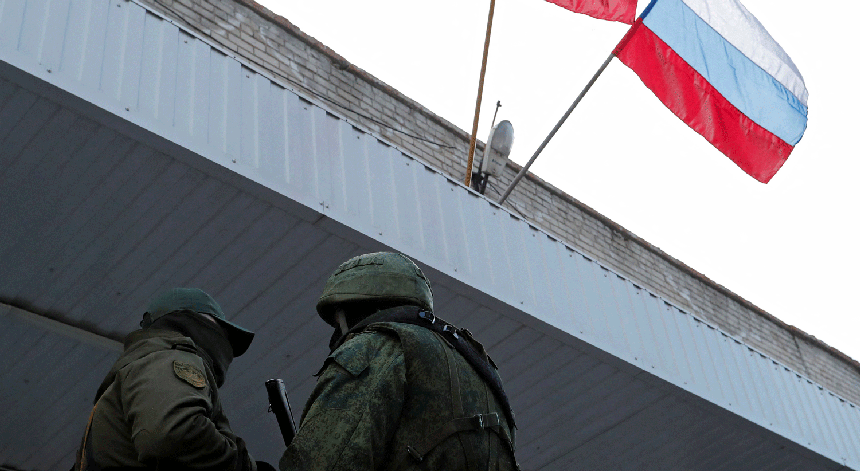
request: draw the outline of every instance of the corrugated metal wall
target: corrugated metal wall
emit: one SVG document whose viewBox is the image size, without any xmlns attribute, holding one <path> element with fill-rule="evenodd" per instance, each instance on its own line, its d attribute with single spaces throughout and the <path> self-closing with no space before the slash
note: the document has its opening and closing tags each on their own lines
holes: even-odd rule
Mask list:
<svg viewBox="0 0 860 471">
<path fill-rule="evenodd" d="M 852 469 L 860 469 L 860 410 L 832 393 L 614 273 L 422 163 L 260 73 L 136 3 L 124 0 L 0 0 L 0 59 L 69 92 L 386 245 L 402 251 L 451 277 L 666 381 Z M 535 338 L 516 338 L 526 349 Z M 140 162 L 158 158 L 148 154 L 138 156 Z"/>
</svg>

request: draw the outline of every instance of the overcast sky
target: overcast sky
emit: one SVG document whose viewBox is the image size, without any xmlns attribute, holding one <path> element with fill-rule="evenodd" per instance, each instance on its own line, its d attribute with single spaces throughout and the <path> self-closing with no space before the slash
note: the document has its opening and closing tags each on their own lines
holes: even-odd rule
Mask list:
<svg viewBox="0 0 860 471">
<path fill-rule="evenodd" d="M 799 0 L 743 0 L 745 4 L 789 54 L 802 73 L 810 94 L 808 131 L 786 163 L 767 186 L 751 178 L 666 109 L 626 66 L 614 60 L 534 165 L 531 171 L 683 262 L 780 319 L 811 334 L 856 359 L 860 359 L 860 310 L 856 302 L 860 251 L 856 230 L 860 152 L 853 140 L 860 131 L 855 23 L 860 13 L 860 1 L 839 2 L 837 9 Z M 437 0 L 433 2 L 405 2 L 401 0 L 257 0 L 349 60 L 467 132 L 471 130 L 489 0 Z M 627 30 L 627 26 L 569 12 L 542 0 L 497 0 L 478 137 L 485 141 L 497 99 L 502 103 L 498 118 L 512 121 L 516 137 L 511 158 L 524 164 Z M 648 1 L 639 0 L 639 13 Z"/>
</svg>

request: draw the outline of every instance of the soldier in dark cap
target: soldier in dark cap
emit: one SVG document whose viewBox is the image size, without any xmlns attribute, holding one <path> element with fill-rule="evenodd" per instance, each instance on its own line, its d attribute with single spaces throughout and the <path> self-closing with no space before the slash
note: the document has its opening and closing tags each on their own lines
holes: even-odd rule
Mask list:
<svg viewBox="0 0 860 471">
<path fill-rule="evenodd" d="M 320 371 L 317 384 L 305 407 L 297 434 L 280 461 L 281 471 L 306 470 L 500 470 L 518 470 L 514 454 L 514 417 L 495 367 L 481 344 L 466 329 L 459 329 L 434 316 L 431 285 L 419 268 L 404 255 L 393 253 L 375 253 L 355 257 L 342 264 L 328 280 L 317 306 L 318 315 L 335 329 L 330 344 L 331 352 Z"/>
<path fill-rule="evenodd" d="M 123 352 L 99 387 L 74 470 L 140 469 L 202 469 L 240 471 L 256 471 L 257 465 L 247 451 L 244 441 L 233 433 L 222 408 L 218 393 L 232 360 L 246 351 L 254 337 L 253 333 L 227 320 L 220 306 L 211 296 L 199 289 L 174 288 L 153 299 L 140 324 L 142 328 L 129 334 L 125 339 Z"/>
</svg>

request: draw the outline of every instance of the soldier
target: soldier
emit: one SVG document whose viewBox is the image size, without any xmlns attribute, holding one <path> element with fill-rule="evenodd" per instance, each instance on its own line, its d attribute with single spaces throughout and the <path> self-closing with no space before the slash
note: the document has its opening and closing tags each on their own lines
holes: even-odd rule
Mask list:
<svg viewBox="0 0 860 471">
<path fill-rule="evenodd" d="M 299 431 L 280 461 L 280 470 L 394 470 L 415 469 L 438 470 L 517 470 L 514 454 L 514 418 L 494 365 L 481 345 L 464 329 L 458 329 L 434 316 L 432 294 L 429 282 L 418 267 L 404 255 L 392 253 L 375 253 L 355 257 L 342 264 L 328 280 L 317 306 L 320 317 L 335 329 L 330 344 L 331 352 L 320 371 L 317 384 L 304 410 Z"/>
<path fill-rule="evenodd" d="M 244 441 L 232 432 L 219 400 L 218 388 L 222 386 L 230 363 L 247 350 L 253 338 L 253 333 L 229 321 L 213 298 L 199 289 L 175 288 L 159 296 L 152 301 L 140 324 L 142 328 L 129 334 L 125 339 L 123 352 L 99 387 L 74 470 L 94 470 L 114 468 L 157 469 L 205 469 L 255 471 L 257 466 L 246 449 Z"/>
</svg>

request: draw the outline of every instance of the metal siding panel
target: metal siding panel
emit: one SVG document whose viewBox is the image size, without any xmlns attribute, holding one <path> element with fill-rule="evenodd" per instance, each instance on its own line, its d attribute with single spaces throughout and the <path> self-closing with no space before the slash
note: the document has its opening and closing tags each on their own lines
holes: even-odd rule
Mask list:
<svg viewBox="0 0 860 471">
<path fill-rule="evenodd" d="M 67 244 L 71 227 L 83 223 L 69 218 L 79 203 L 80 193 L 92 191 L 86 184 L 96 185 L 99 181 L 90 179 L 104 176 L 102 172 L 88 171 L 92 158 L 96 155 L 102 155 L 104 148 L 116 137 L 114 132 L 101 128 L 93 135 L 88 137 L 86 145 L 71 155 L 71 162 L 62 168 L 62 173 L 67 179 L 65 184 L 56 185 L 57 193 L 62 196 L 55 209 L 56 221 L 48 230 L 42 231 L 33 242 L 38 249 L 3 255 L 4 259 L 11 256 L 20 258 L 20 262 L 10 266 L 28 266 L 33 268 L 35 273 L 54 273 L 56 268 L 54 264 L 61 254 L 60 250 Z M 32 280 L 27 276 L 12 280 L 4 280 L 11 285 L 5 285 L 0 277 L 0 289 L 13 295 L 31 298 L 37 293 L 44 293 L 47 289 L 46 284 L 54 280 L 43 277 Z M 69 181 L 80 182 L 85 188 L 76 187 L 71 188 L 67 185 Z"/>
<path fill-rule="evenodd" d="M 88 27 L 86 37 L 86 47 L 80 71 L 82 84 L 84 88 L 91 90 L 101 90 L 101 85 L 108 17 L 111 4 L 106 1 L 93 0 L 90 4 L 91 13 L 88 19 Z"/>
<path fill-rule="evenodd" d="M 210 112 L 210 74 L 211 69 L 210 58 L 215 53 L 209 45 L 193 37 L 194 74 L 193 76 L 194 88 L 192 107 L 194 111 L 192 115 L 192 123 L 190 131 L 193 141 L 199 144 L 208 144 Z M 277 123 L 283 132 L 283 120 Z M 282 159 L 283 153 L 276 154 Z"/>
<path fill-rule="evenodd" d="M 750 407 L 760 416 L 759 423 L 766 427 L 772 422 L 774 415 L 772 405 L 767 400 L 761 387 L 763 379 L 758 373 L 758 369 L 752 362 L 763 362 L 757 352 L 741 342 L 738 354 L 736 358 L 743 382 L 747 387 L 747 392 L 750 402 Z"/>
<path fill-rule="evenodd" d="M 626 352 L 623 352 L 623 342 L 619 337 L 620 331 L 619 327 L 620 321 L 620 313 L 618 309 L 616 297 L 613 288 L 613 278 L 618 276 L 614 273 L 610 272 L 607 268 L 602 268 L 596 275 L 599 296 L 600 300 L 601 312 L 599 319 L 596 323 L 605 339 L 608 343 L 602 348 L 607 351 L 612 352 L 622 352 L 620 356 L 624 357 Z"/>
<path fill-rule="evenodd" d="M 4 80 L 0 80 L 0 116 L 5 115 L 7 102 L 21 87 L 14 86 L 9 82 Z"/>
<path fill-rule="evenodd" d="M 58 73 L 61 64 L 63 49 L 66 42 L 66 35 L 71 4 L 71 0 L 53 0 L 48 6 L 48 10 L 45 29 L 40 60 L 41 65 L 51 73 Z"/>
<path fill-rule="evenodd" d="M 456 278 L 462 278 L 471 271 L 471 262 L 467 249 L 468 241 L 465 234 L 464 212 L 461 202 L 462 198 L 467 197 L 466 192 L 460 191 L 459 184 L 446 178 L 439 178 L 441 208 L 443 208 L 441 222 L 443 226 L 447 248 L 448 266 L 457 274 Z"/>
<path fill-rule="evenodd" d="M 286 159 L 286 145 L 285 98 L 285 90 L 273 83 L 269 83 L 263 93 L 263 101 L 261 105 L 261 121 L 259 130 L 260 140 L 260 157 L 256 174 L 260 181 L 266 182 L 268 186 L 274 189 L 284 189 L 286 182 L 286 174 L 283 163 Z"/>
<path fill-rule="evenodd" d="M 693 381 L 689 382 L 688 389 L 700 396 L 706 398 L 713 395 L 712 388 L 717 386 L 711 384 L 715 381 L 713 373 L 705 364 L 705 357 L 703 357 L 700 344 L 697 341 L 695 334 L 700 327 L 701 322 L 689 315 L 683 315 L 677 316 L 680 339 L 682 342 L 684 351 L 688 360 Z M 654 310 L 658 313 L 665 311 L 665 303 L 661 300 L 654 299 Z"/>
<path fill-rule="evenodd" d="M 267 252 L 280 238 L 285 230 L 294 224 L 293 218 L 285 213 L 280 209 L 266 205 L 261 209 L 266 210 L 261 216 L 252 220 L 245 230 L 247 239 L 256 242 L 252 244 L 230 243 L 217 255 L 221 263 L 212 263 L 205 267 L 193 276 L 190 280 L 191 286 L 212 286 L 213 295 L 223 291 L 252 263 Z M 231 278 L 224 276 L 224 267 L 230 267 Z"/>
<path fill-rule="evenodd" d="M 847 401 L 840 401 L 835 405 L 837 415 L 843 422 L 846 435 L 846 440 L 848 448 L 850 452 L 849 459 L 853 468 L 857 469 L 860 465 L 860 412 L 857 411 L 857 408 Z"/>
<path fill-rule="evenodd" d="M 835 450 L 838 450 L 843 460 L 843 464 L 857 461 L 857 455 L 856 445 L 852 444 L 852 441 L 854 433 L 847 425 L 840 409 L 840 405 L 844 402 L 842 400 L 828 392 L 824 392 L 825 396 L 822 405 L 831 425 L 831 430 L 832 442 L 836 444 Z"/>
<path fill-rule="evenodd" d="M 771 360 L 771 365 L 767 366 L 772 379 L 772 384 L 776 387 L 776 391 L 772 391 L 771 397 L 779 401 L 781 405 L 775 408 L 783 414 L 785 429 L 788 433 L 784 434 L 794 439 L 801 437 L 804 429 L 803 424 L 802 410 L 792 404 L 792 390 L 791 377 L 793 373 L 786 371 L 784 366 Z"/>
<path fill-rule="evenodd" d="M 521 226 L 522 251 L 524 258 L 523 264 L 527 269 L 518 273 L 521 277 L 521 283 L 526 292 L 526 303 L 532 303 L 531 311 L 538 312 L 544 312 L 552 309 L 538 287 L 543 287 L 547 284 L 543 266 L 543 248 L 548 240 L 544 234 L 531 225 L 522 221 Z"/>
<path fill-rule="evenodd" d="M 193 107 L 194 103 L 197 74 L 196 56 L 194 45 L 195 41 L 193 37 L 179 29 L 177 38 L 176 49 L 175 90 L 173 128 L 184 137 L 191 136 L 195 112 Z M 243 126 L 251 122 L 256 123 L 256 116 L 246 116 L 242 115 Z M 256 140 L 257 136 L 253 135 L 248 138 Z M 248 130 L 243 129 L 243 134 Z"/>
<path fill-rule="evenodd" d="M 689 383 L 692 379 L 686 357 L 680 339 L 677 339 L 677 322 L 674 318 L 666 319 L 659 317 L 659 312 L 654 312 L 657 308 L 657 298 L 641 288 L 631 285 L 633 311 L 636 317 L 637 329 L 642 338 L 642 349 L 639 354 L 642 355 L 642 366 L 647 370 L 654 370 L 658 364 L 672 365 L 672 370 L 677 373 L 675 380 L 679 385 Z M 668 334 L 670 328 L 675 337 Z"/>
<path fill-rule="evenodd" d="M 699 331 L 701 335 L 700 339 L 705 341 L 701 344 L 709 360 L 706 364 L 706 368 L 711 368 L 714 373 L 718 387 L 716 391 L 719 395 L 719 399 L 714 402 L 723 407 L 733 409 L 732 405 L 736 404 L 737 400 L 734 395 L 733 388 L 729 378 L 730 375 L 726 367 L 725 359 L 721 351 L 721 347 L 720 332 L 716 331 L 713 327 L 701 322 Z"/>
<path fill-rule="evenodd" d="M 370 176 L 371 172 L 367 147 L 369 143 L 377 140 L 372 136 L 359 131 L 346 122 L 326 113 L 324 118 L 337 124 L 332 127 L 326 127 L 327 131 L 339 130 L 343 140 L 341 159 L 336 166 L 329 167 L 333 170 L 331 177 L 332 193 L 344 199 L 340 203 L 343 210 L 348 216 L 350 220 L 350 226 L 360 230 L 369 231 L 371 224 L 372 212 Z"/>
<path fill-rule="evenodd" d="M 635 289 L 632 283 L 623 278 L 617 276 L 611 280 L 620 318 L 620 329 L 621 335 L 619 336 L 626 347 L 627 361 L 638 366 L 642 364 L 638 358 L 642 356 L 645 349 L 643 345 L 639 328 L 637 316 L 634 305 L 637 300 L 635 295 L 630 292 Z M 672 376 L 676 376 L 676 372 L 672 372 Z"/>
<path fill-rule="evenodd" d="M 723 405 L 726 401 L 726 397 L 722 390 L 722 386 L 720 383 L 720 376 L 715 367 L 715 359 L 708 344 L 707 332 L 710 328 L 700 320 L 693 318 L 690 324 L 691 328 L 692 336 L 700 366 L 708 388 L 704 393 L 703 397 L 719 405 Z M 669 305 L 664 305 L 664 310 L 670 310 Z"/>
<path fill-rule="evenodd" d="M 71 301 L 65 294 L 69 287 L 86 268 L 96 269 L 99 260 L 97 244 L 92 241 L 103 232 L 104 225 L 99 222 L 115 220 L 117 212 L 125 210 L 121 205 L 125 202 L 123 198 L 117 198 L 116 193 L 120 188 L 137 180 L 143 180 L 136 173 L 144 163 L 141 159 L 115 159 L 115 164 L 100 172 L 92 171 L 93 176 L 102 177 L 98 180 L 101 184 L 93 183 L 88 192 L 80 195 L 74 195 L 74 200 L 79 201 L 66 220 L 68 224 L 61 229 L 70 236 L 54 255 L 51 263 L 54 271 L 50 286 L 42 296 L 48 308 L 59 305 L 60 300 Z M 106 156 L 112 157 L 125 155 L 133 150 L 133 142 L 123 137 L 113 140 L 109 148 L 104 149 Z"/>
<path fill-rule="evenodd" d="M 837 416 L 843 421 L 846 435 L 846 440 L 849 451 L 849 459 L 854 469 L 860 467 L 860 414 L 858 414 L 855 407 L 846 401 L 840 401 L 835 405 L 837 410 Z"/>
<path fill-rule="evenodd" d="M 89 0 L 71 0 L 69 7 L 64 40 L 62 47 L 62 56 L 58 68 L 62 75 L 76 82 L 81 81 L 82 68 L 84 61 L 84 55 L 89 38 L 89 25 L 92 14 L 92 9 Z"/>
<path fill-rule="evenodd" d="M 23 18 L 17 45 L 17 50 L 24 54 L 32 57 L 38 61 L 41 54 L 41 49 L 43 38 L 44 38 L 47 6 L 46 0 L 26 0 L 25 3 Z"/>
<path fill-rule="evenodd" d="M 313 137 L 315 142 L 313 158 L 309 159 L 314 163 L 308 170 L 315 172 L 312 176 L 314 192 L 311 196 L 313 201 L 320 201 L 320 212 L 338 214 L 345 213 L 347 208 L 345 201 L 344 150 L 344 145 L 357 145 L 348 141 L 352 134 L 351 126 L 348 130 L 343 127 L 348 126 L 345 122 L 330 115 L 322 109 L 312 105 L 307 105 L 313 127 Z"/>
<path fill-rule="evenodd" d="M 137 111 L 146 118 L 156 120 L 158 116 L 160 99 L 160 86 L 163 50 L 161 46 L 163 42 L 163 34 L 165 21 L 148 12 L 144 16 L 142 48 L 146 53 L 141 55 L 140 78 L 139 83 L 138 102 Z"/>
<path fill-rule="evenodd" d="M 813 390 L 818 388 L 807 379 L 795 373 L 795 383 L 797 390 L 797 396 L 802 403 L 804 408 L 808 415 L 807 427 L 811 431 L 810 438 L 810 442 L 820 443 L 827 443 L 827 435 L 825 425 L 819 420 L 820 414 L 815 405 L 815 398 Z M 808 443 L 811 447 L 812 443 Z"/>
<path fill-rule="evenodd" d="M 101 292 L 104 296 L 87 296 L 92 300 L 88 303 L 79 303 L 70 310 L 71 315 L 78 313 L 82 316 L 89 312 L 104 312 L 114 305 L 110 297 L 116 293 L 125 293 L 125 287 L 134 285 L 135 277 L 140 276 L 150 280 L 159 271 L 171 266 L 176 249 L 181 246 L 211 217 L 212 213 L 225 204 L 228 193 L 220 191 L 220 182 L 194 171 L 189 176 L 189 183 L 186 188 L 187 193 L 183 194 L 172 211 L 155 225 L 141 242 L 135 246 L 133 252 L 121 255 L 111 268 L 112 277 L 94 286 L 83 288 L 97 293 Z M 112 331 L 118 328 L 121 320 L 116 318 L 116 322 L 102 322 Z"/>
<path fill-rule="evenodd" d="M 812 394 L 811 401 L 819 418 L 823 418 L 823 421 L 819 421 L 822 425 L 823 430 L 825 437 L 824 441 L 818 443 L 818 445 L 836 455 L 844 458 L 847 454 L 844 447 L 844 435 L 837 432 L 837 427 L 827 403 L 832 397 L 822 389 L 824 388 L 816 384 L 811 384 Z"/>
<path fill-rule="evenodd" d="M 420 210 L 418 193 L 420 189 L 417 182 L 417 172 L 423 172 L 423 165 L 411 159 L 404 156 L 398 151 L 393 148 L 389 151 L 395 156 L 394 161 L 399 156 L 402 161 L 392 165 L 392 174 L 393 196 L 396 201 L 397 220 L 396 235 L 404 247 L 404 251 L 411 253 L 422 253 L 424 246 L 424 233 L 421 226 L 413 221 Z"/>
<path fill-rule="evenodd" d="M 91 397 L 94 389 L 99 383 L 116 359 L 116 352 L 102 352 L 100 358 L 97 353 L 91 355 L 83 355 L 78 364 L 72 365 L 67 368 L 71 374 L 75 375 L 73 380 L 69 382 L 70 386 L 62 389 L 62 396 L 46 410 L 44 416 L 49 419 L 42 430 L 38 434 L 38 440 L 29 454 L 23 455 L 20 461 L 23 469 L 55 469 L 51 465 L 64 455 L 55 444 L 65 442 L 61 436 L 63 429 L 72 429 L 81 435 L 86 425 L 86 416 L 79 420 L 75 414 L 68 415 L 67 410 L 86 410 L 91 404 Z M 62 463 L 67 466 L 73 460 Z M 57 420 L 64 417 L 67 420 Z"/>
<path fill-rule="evenodd" d="M 32 105 L 14 126 L 13 131 L 0 144 L 2 151 L 0 158 L 6 159 L 15 158 L 14 164 L 0 170 L 0 181 L 5 180 L 11 182 L 21 181 L 32 169 L 39 162 L 27 154 L 27 148 L 42 126 L 51 121 L 59 110 L 57 105 L 45 99 L 40 99 Z M 45 156 L 39 155 L 40 159 Z"/>
<path fill-rule="evenodd" d="M 100 90 L 107 94 L 110 100 L 119 100 L 123 77 L 123 72 L 126 51 L 128 12 L 131 10 L 127 7 L 123 8 L 124 0 L 111 0 L 108 12 L 106 31 L 106 35 L 103 39 L 104 43 L 104 57 L 100 71 L 101 77 L 100 81 L 101 85 Z"/>
<path fill-rule="evenodd" d="M 659 319 L 652 320 L 646 304 L 646 297 L 649 297 L 649 293 L 643 289 L 629 282 L 627 286 L 634 332 L 638 337 L 638 348 L 634 348 L 634 364 L 647 371 L 659 364 L 669 363 L 673 357 L 672 352 L 668 354 L 668 360 L 662 357 L 667 354 L 659 350 L 660 346 L 667 350 L 671 345 L 659 343 L 653 322 Z"/>
<path fill-rule="evenodd" d="M 9 0 L 4 2 L 2 10 L 0 10 L 0 48 L 14 51 L 18 49 L 19 45 L 22 28 L 24 21 L 24 15 L 26 3 L 22 1 Z"/>
<path fill-rule="evenodd" d="M 779 434 L 785 435 L 791 431 L 791 421 L 783 407 L 780 391 L 774 381 L 773 376 L 775 372 L 772 360 L 764 356 L 758 352 L 750 349 L 749 354 L 749 363 L 752 375 L 756 378 L 757 387 L 764 412 L 764 416 L 768 422 L 769 428 Z"/>
<path fill-rule="evenodd" d="M 661 316 L 661 305 L 660 300 L 643 291 L 642 298 L 645 303 L 649 316 L 654 316 L 652 325 L 657 339 L 656 346 L 660 356 L 666 364 L 671 364 L 679 376 L 676 380 L 678 385 L 689 387 L 696 381 L 691 364 L 692 359 L 688 354 L 686 340 L 683 336 L 682 326 L 686 326 L 691 321 L 691 316 L 676 309 L 666 311 L 667 316 Z"/>
<path fill-rule="evenodd" d="M 732 403 L 735 412 L 744 412 L 740 415 L 748 416 L 753 413 L 753 417 L 759 413 L 752 408 L 749 398 L 746 393 L 746 386 L 740 373 L 736 358 L 741 353 L 735 340 L 724 333 L 720 333 L 719 337 L 717 338 L 723 359 L 722 363 L 726 370 L 726 382 L 732 393 L 734 399 Z"/>
<path fill-rule="evenodd" d="M 424 258 L 425 263 L 433 265 L 448 259 L 447 252 L 447 246 L 444 236 L 443 228 L 437 223 L 442 219 L 438 193 L 440 189 L 438 185 L 437 172 L 429 167 L 418 162 L 415 172 L 418 205 L 418 218 L 423 236 L 424 247 L 422 247 L 427 254 Z"/>
<path fill-rule="evenodd" d="M 801 385 L 804 379 L 794 372 L 782 366 L 782 371 L 779 372 L 786 383 L 788 393 L 786 406 L 797 411 L 799 420 L 795 441 L 806 447 L 818 439 L 819 432 L 816 430 L 815 419 L 807 404 L 803 389 Z"/>
<path fill-rule="evenodd" d="M 144 40 L 144 24 L 146 17 L 146 11 L 128 0 L 124 9 L 126 16 L 126 25 L 124 38 L 125 42 L 123 56 L 119 93 L 118 97 L 121 105 L 128 111 L 137 110 L 139 103 L 141 72 L 144 52 L 143 48 Z"/>
<path fill-rule="evenodd" d="M 0 122 L 4 123 L 8 123 L 7 127 L 4 131 L 0 131 L 0 158 L 6 165 L 0 166 L 0 182 L 5 181 L 9 168 L 9 163 L 17 163 L 17 154 L 10 151 L 7 147 L 6 143 L 10 140 L 16 138 L 20 121 L 30 113 L 30 109 L 40 100 L 37 96 L 20 88 L 18 88 L 0 111 Z"/>
<path fill-rule="evenodd" d="M 548 304 L 544 315 L 547 322 L 569 333 L 575 331 L 575 326 L 572 321 L 571 316 L 572 309 L 568 292 L 565 264 L 573 266 L 572 255 L 566 247 L 557 243 L 545 243 L 544 248 L 544 261 L 543 268 L 546 278 L 546 282 L 544 286 L 547 295 L 546 297 L 551 304 Z"/>
<path fill-rule="evenodd" d="M 510 284 L 502 294 L 502 299 L 506 299 L 508 303 L 520 309 L 524 309 L 526 302 L 531 300 L 532 290 L 531 281 L 527 266 L 527 257 L 524 252 L 524 236 L 523 232 L 527 226 L 519 219 L 501 212 L 499 223 L 499 232 L 500 250 L 505 252 L 509 264 L 508 268 L 511 278 Z M 524 274 L 529 278 L 523 279 Z M 534 305 L 529 301 L 530 306 Z"/>
<path fill-rule="evenodd" d="M 572 257 L 575 263 L 575 273 L 571 271 L 572 278 L 575 279 L 576 289 L 571 290 L 572 297 L 572 302 L 575 308 L 574 315 L 575 322 L 579 327 L 579 337 L 585 340 L 594 339 L 596 335 L 594 326 L 595 320 L 595 316 L 599 315 L 599 302 L 593 297 L 596 292 L 596 280 L 594 271 L 599 267 L 590 259 L 581 254 L 577 256 Z"/>
<path fill-rule="evenodd" d="M 34 433 L 33 426 L 37 426 L 37 432 L 43 431 L 53 418 L 34 412 L 49 409 L 61 389 L 53 386 L 57 384 L 72 384 L 72 377 L 62 377 L 69 365 L 70 356 L 74 355 L 74 348 L 81 345 L 70 339 L 54 334 L 48 334 L 52 339 L 49 355 L 43 356 L 40 351 L 32 352 L 24 362 L 26 365 L 21 378 L 15 377 L 11 380 L 21 380 L 21 388 L 14 405 L 0 412 L 0 422 L 7 424 L 14 424 L 17 446 L 7 441 L 5 448 L 0 444 L 0 456 L 6 457 L 19 455 L 15 462 L 21 459 L 20 454 L 36 450 L 36 444 L 40 439 L 41 433 Z M 43 358 L 47 360 L 44 364 L 39 364 Z"/>
<path fill-rule="evenodd" d="M 241 157 L 242 107 L 244 70 L 242 65 L 236 61 L 226 56 L 224 57 L 225 79 L 223 92 L 225 97 L 224 120 L 224 147 L 225 159 L 222 164 L 232 169 L 232 165 L 240 161 Z"/>
<path fill-rule="evenodd" d="M 621 346 L 621 351 L 626 355 L 625 359 L 629 362 L 633 362 L 635 357 L 642 351 L 641 341 L 638 334 L 632 305 L 632 301 L 628 294 L 628 287 L 632 283 L 620 276 L 616 275 L 615 277 L 607 277 L 612 289 L 615 311 L 618 318 L 616 338 Z M 671 375 L 675 377 L 676 373 L 670 371 Z"/>
<path fill-rule="evenodd" d="M 368 176 L 369 188 L 373 190 L 369 192 L 370 224 L 374 231 L 373 236 L 379 236 L 384 240 L 396 240 L 399 211 L 397 207 L 400 203 L 394 196 L 393 168 L 395 164 L 391 147 L 377 139 L 370 139 L 367 144 L 369 160 L 368 165 L 370 169 Z"/>
<path fill-rule="evenodd" d="M 176 95 L 176 91 L 179 32 L 177 27 L 165 21 L 161 21 L 161 29 L 158 48 L 160 52 L 160 62 L 158 66 L 158 77 L 156 81 L 158 89 L 157 94 L 157 107 L 155 118 L 161 125 L 167 128 L 173 127 Z"/>
<path fill-rule="evenodd" d="M 487 268 L 490 292 L 501 298 L 502 293 L 509 292 L 513 285 L 513 275 L 510 265 L 508 253 L 508 248 L 502 234 L 502 222 L 505 216 L 505 212 L 495 206 L 490 206 L 490 212 L 481 222 L 485 232 L 486 244 L 488 253 L 494 255 L 489 257 Z"/>
<path fill-rule="evenodd" d="M 209 110 L 207 143 L 216 150 L 218 154 L 226 152 L 226 132 L 228 109 L 228 63 L 231 59 L 216 50 L 211 50 L 210 55 L 208 81 L 209 85 L 208 94 Z"/>
<path fill-rule="evenodd" d="M 306 101 L 293 94 L 288 94 L 288 116 L 287 120 L 290 125 L 289 130 L 289 162 L 288 167 L 290 171 L 289 179 L 290 187 L 296 191 L 291 195 L 298 200 L 315 201 L 320 205 L 314 208 L 322 212 L 324 211 L 324 202 L 320 199 L 317 189 L 317 173 L 316 166 L 321 164 L 316 148 L 318 140 L 315 134 L 316 130 L 313 121 L 313 113 L 309 109 L 311 105 Z"/>
</svg>

